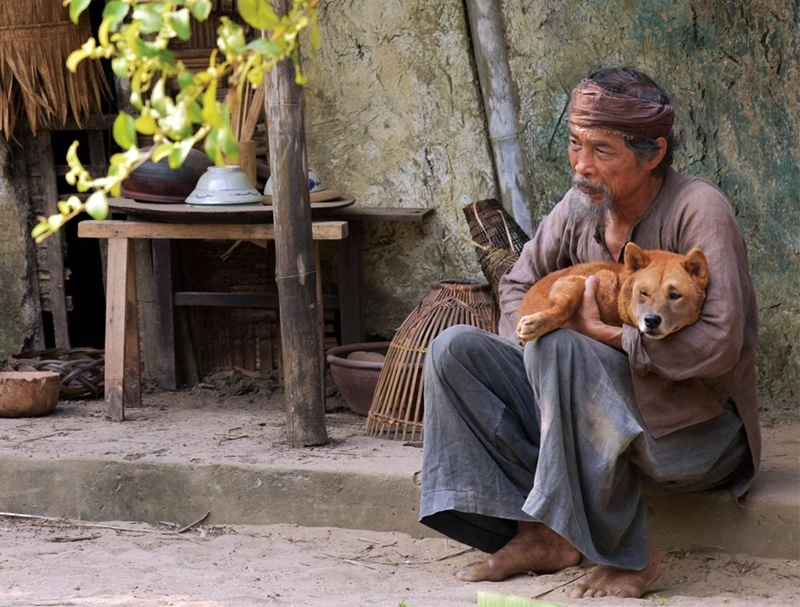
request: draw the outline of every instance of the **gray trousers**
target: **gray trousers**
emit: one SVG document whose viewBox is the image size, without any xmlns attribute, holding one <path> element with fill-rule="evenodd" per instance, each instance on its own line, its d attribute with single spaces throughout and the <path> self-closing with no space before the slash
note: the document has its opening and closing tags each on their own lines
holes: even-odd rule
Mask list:
<svg viewBox="0 0 800 607">
<path fill-rule="evenodd" d="M 517 521 L 540 521 L 564 537 L 586 557 L 595 562 L 624 569 L 641 569 L 647 564 L 650 553 L 641 488 L 646 485 L 684 491 L 714 488 L 727 482 L 749 463 L 749 452 L 742 424 L 732 404 L 719 417 L 654 440 L 645 429 L 633 397 L 627 356 L 618 351 L 575 332 L 563 328 L 521 347 L 492 334 L 467 325 L 448 328 L 433 341 L 426 355 L 424 433 L 420 521 L 449 537 L 487 552 L 496 552 L 516 533 Z"/>
</svg>

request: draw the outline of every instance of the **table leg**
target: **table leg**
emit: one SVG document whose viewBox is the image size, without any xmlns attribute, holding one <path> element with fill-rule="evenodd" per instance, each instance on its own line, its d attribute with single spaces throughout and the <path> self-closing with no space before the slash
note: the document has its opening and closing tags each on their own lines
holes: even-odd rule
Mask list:
<svg viewBox="0 0 800 607">
<path fill-rule="evenodd" d="M 339 301 L 342 344 L 360 343 L 365 339 L 363 319 L 362 295 L 363 289 L 363 223 L 360 221 L 348 220 L 348 237 L 340 242 L 339 268 Z"/>
<path fill-rule="evenodd" d="M 135 256 L 133 242 L 126 238 L 110 238 L 108 245 L 108 266 L 106 302 L 105 373 L 105 416 L 114 421 L 124 421 L 124 406 L 132 406 L 140 404 L 139 352 L 135 273 Z"/>
</svg>

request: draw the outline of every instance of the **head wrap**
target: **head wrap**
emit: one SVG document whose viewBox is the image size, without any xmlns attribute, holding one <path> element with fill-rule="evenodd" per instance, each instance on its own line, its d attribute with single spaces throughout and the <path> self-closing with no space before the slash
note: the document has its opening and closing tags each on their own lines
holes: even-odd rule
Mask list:
<svg viewBox="0 0 800 607">
<path fill-rule="evenodd" d="M 612 92 L 603 89 L 589 80 L 583 80 L 572 92 L 569 109 L 569 121 L 578 126 L 588 128 L 598 128 L 620 134 L 626 137 L 654 140 L 659 137 L 669 137 L 674 121 L 674 112 L 672 106 Z"/>
</svg>

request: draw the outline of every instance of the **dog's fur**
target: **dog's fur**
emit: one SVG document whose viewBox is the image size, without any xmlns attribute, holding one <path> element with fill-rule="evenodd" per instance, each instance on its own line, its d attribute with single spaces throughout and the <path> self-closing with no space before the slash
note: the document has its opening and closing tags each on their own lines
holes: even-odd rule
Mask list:
<svg viewBox="0 0 800 607">
<path fill-rule="evenodd" d="M 618 326 L 628 324 L 637 327 L 642 334 L 651 339 L 661 339 L 695 322 L 700 316 L 708 283 L 708 266 L 704 253 L 698 247 L 683 255 L 657 250 L 643 250 L 633 243 L 627 243 L 624 253 L 624 264 L 598 262 L 579 264 L 548 274 L 530 288 L 523 298 L 520 308 L 517 335 L 523 343 L 559 328 L 573 316 L 582 303 L 586 278 L 594 274 L 599 280 L 596 297 L 602 322 Z"/>
</svg>

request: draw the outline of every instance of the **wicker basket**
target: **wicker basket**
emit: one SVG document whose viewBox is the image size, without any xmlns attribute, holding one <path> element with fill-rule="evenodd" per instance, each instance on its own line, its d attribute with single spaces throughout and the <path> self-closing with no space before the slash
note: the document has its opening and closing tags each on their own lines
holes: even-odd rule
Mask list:
<svg viewBox="0 0 800 607">
<path fill-rule="evenodd" d="M 104 390 L 104 350 L 88 348 L 75 348 L 71 349 L 51 349 L 27 351 L 22 353 L 19 357 L 9 359 L 7 363 L 7 370 L 13 371 L 30 372 L 34 371 L 58 373 L 61 381 L 60 398 L 64 399 L 95 398 L 102 397 Z"/>
<path fill-rule="evenodd" d="M 478 259 L 484 274 L 489 282 L 495 302 L 498 298 L 498 288 L 500 280 L 516 261 L 525 243 L 529 240 L 528 236 L 496 199 L 484 199 L 466 205 L 463 209 L 470 231 L 471 237 L 478 249 Z"/>
<path fill-rule="evenodd" d="M 423 362 L 430 342 L 446 328 L 459 324 L 468 324 L 493 332 L 497 330 L 498 317 L 488 284 L 484 282 L 462 281 L 442 281 L 434 284 L 415 309 L 400 326 L 390 344 L 367 419 L 367 433 L 373 436 L 412 441 L 421 441 L 423 437 Z"/>
</svg>

